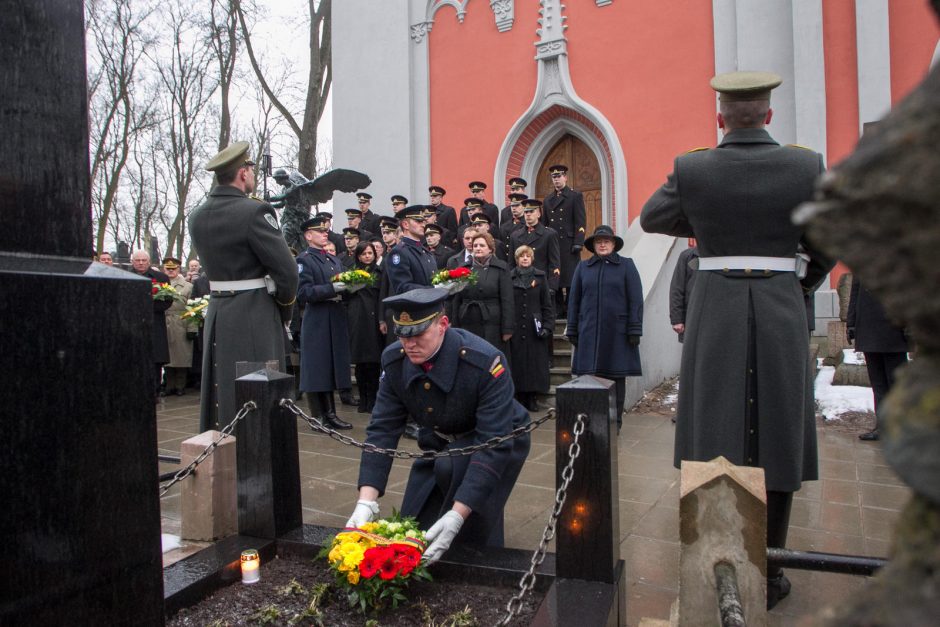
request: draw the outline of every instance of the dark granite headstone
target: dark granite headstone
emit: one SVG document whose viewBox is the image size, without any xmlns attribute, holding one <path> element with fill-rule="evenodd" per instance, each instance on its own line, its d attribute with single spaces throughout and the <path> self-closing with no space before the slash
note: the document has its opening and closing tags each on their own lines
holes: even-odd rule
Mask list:
<svg viewBox="0 0 940 627">
<path fill-rule="evenodd" d="M 1 0 L 0 5 L 0 82 L 3 86 L 0 126 L 0 213 L 4 218 L 0 236 L 0 424 L 0 535 L 5 557 L 0 596 L 0 625 L 157 625 L 163 623 L 159 499 L 151 345 L 152 303 L 149 280 L 90 261 L 92 249 L 82 2 L 75 0 Z"/>
</svg>

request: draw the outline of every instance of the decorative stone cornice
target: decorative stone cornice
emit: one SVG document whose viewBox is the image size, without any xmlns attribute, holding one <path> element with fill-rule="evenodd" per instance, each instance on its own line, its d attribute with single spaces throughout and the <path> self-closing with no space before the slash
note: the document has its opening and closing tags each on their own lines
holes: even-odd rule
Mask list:
<svg viewBox="0 0 940 627">
<path fill-rule="evenodd" d="M 567 54 L 566 41 L 564 33 L 567 28 L 564 22 L 568 19 L 562 13 L 565 7 L 560 0 L 540 0 L 541 7 L 539 11 L 542 17 L 538 20 L 540 27 L 536 32 L 541 38 L 536 44 L 537 53 L 535 59 L 544 60 Z"/>
<path fill-rule="evenodd" d="M 411 38 L 416 44 L 420 44 L 426 36 L 431 31 L 433 24 L 433 20 L 411 24 Z"/>
<path fill-rule="evenodd" d="M 499 32 L 506 32 L 512 28 L 514 21 L 514 0 L 491 0 L 490 4 L 494 15 L 496 26 Z"/>
</svg>

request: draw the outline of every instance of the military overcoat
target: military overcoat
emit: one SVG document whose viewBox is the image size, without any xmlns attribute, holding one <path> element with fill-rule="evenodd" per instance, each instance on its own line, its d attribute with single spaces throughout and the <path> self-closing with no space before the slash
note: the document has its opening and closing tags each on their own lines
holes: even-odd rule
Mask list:
<svg viewBox="0 0 940 627">
<path fill-rule="evenodd" d="M 383 263 L 389 283 L 389 295 L 397 295 L 418 288 L 431 286 L 431 277 L 437 270 L 437 261 L 433 254 L 425 248 L 420 242 L 403 236 L 401 242 L 390 250 Z"/>
<path fill-rule="evenodd" d="M 383 372 L 375 407 L 367 431 L 367 442 L 380 447 L 395 448 L 410 417 L 420 428 L 418 444 L 422 450 L 430 451 L 471 446 L 508 433 L 529 422 L 529 415 L 515 400 L 512 378 L 505 366 L 505 355 L 467 331 L 451 328 L 446 331 L 443 343 L 428 371 L 407 359 L 399 341 L 388 347 L 382 357 Z M 473 510 L 454 542 L 482 546 L 503 546 L 503 510 L 530 449 L 530 436 L 526 434 L 467 456 L 415 460 L 410 471 L 401 509 L 403 515 L 416 517 L 424 530 L 451 508 L 456 499 Z M 384 493 L 393 460 L 385 455 L 363 452 L 358 484 L 371 486 Z M 436 435 L 435 431 L 449 436 L 450 442 Z"/>
<path fill-rule="evenodd" d="M 193 354 L 193 340 L 188 338 L 187 333 L 197 329 L 180 316 L 186 312 L 185 305 L 179 301 L 172 301 L 171 307 L 166 311 L 165 316 L 169 355 L 168 367 L 181 368 L 189 368 L 192 362 Z M 193 286 L 181 276 L 178 276 L 170 282 L 182 299 L 187 300 L 191 297 Z"/>
<path fill-rule="evenodd" d="M 764 467 L 767 490 L 797 491 L 802 481 L 818 478 L 813 384 L 808 357 L 807 323 L 802 290 L 816 286 L 833 265 L 802 242 L 811 259 L 807 276 L 801 282 L 793 272 L 698 271 L 686 316 L 686 331 L 681 366 L 674 464 L 678 467 L 682 460 L 708 461 L 722 454 L 734 464 Z M 812 198 L 814 182 L 824 168 L 821 154 L 801 147 L 779 145 L 764 129 L 740 129 L 729 132 L 717 148 L 690 152 L 677 158 L 666 183 L 645 203 L 640 219 L 645 231 L 684 237 L 695 236 L 701 258 L 720 256 L 757 256 L 794 258 L 802 239 L 802 229 L 790 219 L 796 205 Z"/>
<path fill-rule="evenodd" d="M 584 202 L 582 193 L 566 186 L 561 190 L 550 193 L 543 201 L 542 222 L 557 232 L 560 252 L 560 261 L 561 273 L 558 286 L 566 288 L 570 285 L 574 272 L 581 260 L 580 252 L 572 252 L 571 248 L 575 246 L 582 247 L 585 239 L 586 216 Z"/>
<path fill-rule="evenodd" d="M 351 388 L 351 367 L 349 338 L 346 312 L 341 295 L 335 292 L 332 282 L 333 277 L 344 270 L 337 257 L 319 249 L 309 248 L 296 258 L 299 274 L 297 300 L 304 308 L 301 336 L 301 360 L 300 389 L 304 392 L 325 392 Z"/>
<path fill-rule="evenodd" d="M 283 371 L 285 357 L 284 324 L 290 317 L 297 288 L 297 267 L 277 223 L 274 210 L 269 204 L 251 199 L 235 187 L 220 184 L 211 190 L 207 199 L 188 219 L 193 243 L 210 282 L 254 279 L 270 276 L 277 288 L 273 296 L 263 288 L 229 293 L 211 293 L 204 330 L 203 371 L 199 429 L 203 431 L 230 423 L 235 414 L 235 361 L 264 362 L 276 359 Z"/>
</svg>

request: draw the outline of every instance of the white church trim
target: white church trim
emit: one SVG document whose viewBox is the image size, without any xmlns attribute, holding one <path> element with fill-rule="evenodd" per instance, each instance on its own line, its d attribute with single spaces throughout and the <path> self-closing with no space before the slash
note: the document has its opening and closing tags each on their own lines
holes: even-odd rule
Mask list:
<svg viewBox="0 0 940 627">
<path fill-rule="evenodd" d="M 571 118 L 558 118 L 541 131 L 527 150 L 522 168 L 525 174 L 520 174 L 534 185 L 536 170 L 552 145 L 566 132 L 570 132 L 583 141 L 591 148 L 600 166 L 603 187 L 602 200 L 602 219 L 609 224 L 616 224 L 618 231 L 625 232 L 628 226 L 627 203 L 627 177 L 626 160 L 615 129 L 602 113 L 578 96 L 571 81 L 567 58 L 566 40 L 564 36 L 566 16 L 562 16 L 563 6 L 559 0 L 540 0 L 540 40 L 536 42 L 538 70 L 538 80 L 531 104 L 517 120 L 507 134 L 500 149 L 494 172 L 494 182 L 501 189 L 506 180 L 510 157 L 525 130 L 541 114 L 556 105 L 580 114 L 597 127 L 610 152 L 610 161 L 602 144 L 594 134 Z M 613 191 L 614 201 L 612 205 L 609 191 Z"/>
</svg>

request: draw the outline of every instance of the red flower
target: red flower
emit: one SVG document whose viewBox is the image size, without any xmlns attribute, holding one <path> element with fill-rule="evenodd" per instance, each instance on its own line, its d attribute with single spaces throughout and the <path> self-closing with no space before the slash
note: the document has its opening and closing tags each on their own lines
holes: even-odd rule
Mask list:
<svg viewBox="0 0 940 627">
<path fill-rule="evenodd" d="M 396 552 L 396 556 L 395 560 L 400 572 L 403 576 L 407 576 L 419 563 L 421 555 L 419 551 L 414 546 L 403 544 L 396 544 L 392 545 Z"/>
<path fill-rule="evenodd" d="M 466 267 L 460 267 L 449 271 L 449 278 L 454 279 L 463 278 L 469 276 L 471 273 L 470 269 Z"/>
<path fill-rule="evenodd" d="M 359 565 L 360 575 L 365 578 L 372 578 L 378 571 L 380 566 L 384 560 L 385 549 L 382 547 L 373 547 L 365 551 L 363 559 Z"/>
</svg>

